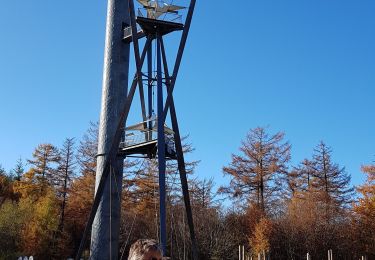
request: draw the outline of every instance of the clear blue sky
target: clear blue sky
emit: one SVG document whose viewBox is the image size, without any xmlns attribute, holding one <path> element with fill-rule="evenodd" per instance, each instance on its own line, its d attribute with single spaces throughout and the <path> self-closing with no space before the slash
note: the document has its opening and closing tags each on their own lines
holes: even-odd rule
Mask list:
<svg viewBox="0 0 375 260">
<path fill-rule="evenodd" d="M 182 132 L 190 135 L 190 140 L 197 149 L 191 158 L 202 160 L 197 172 L 202 177 L 214 177 L 217 183 L 222 183 L 221 167 L 229 163 L 231 153 L 236 152 L 247 131 L 257 126 L 270 126 L 270 132 L 285 131 L 286 137 L 293 145 L 293 163 L 311 155 L 313 147 L 322 139 L 332 147 L 334 160 L 346 168 L 352 175 L 354 184 L 361 182 L 360 165 L 375 160 L 375 122 L 373 118 L 375 90 L 375 2 L 371 0 L 320 0 L 250 1 L 246 0 L 226 1 L 197 0 L 196 11 L 175 92 L 176 106 Z M 0 66 L 1 108 L 0 163 L 7 169 L 12 168 L 19 157 L 29 159 L 36 144 L 48 141 L 59 146 L 65 137 L 81 137 L 91 121 L 97 121 L 99 116 L 102 75 L 106 7 L 106 1 L 78 0 L 55 1 L 45 0 L 28 1 L 5 1 L 0 6 Z"/>
</svg>

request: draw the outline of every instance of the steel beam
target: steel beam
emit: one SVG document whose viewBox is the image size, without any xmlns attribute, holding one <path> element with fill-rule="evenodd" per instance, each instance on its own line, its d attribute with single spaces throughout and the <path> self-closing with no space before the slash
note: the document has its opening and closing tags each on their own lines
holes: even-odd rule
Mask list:
<svg viewBox="0 0 375 260">
<path fill-rule="evenodd" d="M 139 88 L 139 92 L 141 104 L 141 110 L 144 123 L 147 119 L 146 112 L 144 96 L 143 82 L 142 77 L 142 68 L 141 59 L 139 51 L 139 44 L 137 30 L 137 25 L 135 15 L 134 5 L 134 1 L 132 0 L 128 0 L 129 6 L 130 21 L 131 27 L 133 46 L 136 64 L 136 71 Z M 144 126 L 145 130 L 147 128 L 147 124 L 145 122 Z"/>
<path fill-rule="evenodd" d="M 191 0 L 187 16 L 185 23 L 183 32 L 181 38 L 174 68 L 171 80 L 170 87 L 168 91 L 164 109 L 163 116 L 163 121 L 164 123 L 171 101 L 171 99 L 173 92 L 175 84 L 179 70 L 182 58 L 186 43 L 191 24 L 192 18 L 194 11 L 196 0 Z"/>
<path fill-rule="evenodd" d="M 172 124 L 172 128 L 174 132 L 174 138 L 176 149 L 178 166 L 183 195 L 186 213 L 188 224 L 192 245 L 192 254 L 194 260 L 198 260 L 198 249 L 196 240 L 194 227 L 193 216 L 191 207 L 186 170 L 183 151 L 181 139 L 175 107 L 174 103 L 173 96 L 171 96 L 170 109 L 170 115 Z M 163 60 L 167 89 L 169 92 L 171 80 L 170 80 L 168 66 L 164 44 L 162 37 L 160 37 L 161 48 Z"/>
<path fill-rule="evenodd" d="M 147 76 L 148 80 L 148 118 L 151 119 L 153 111 L 153 106 L 152 102 L 153 94 L 153 89 L 152 83 L 153 85 L 153 79 L 152 54 L 152 45 L 151 43 L 147 51 L 147 64 L 148 72 Z M 150 119 L 148 126 L 149 130 L 153 129 L 152 128 L 152 122 Z M 151 140 L 152 138 L 152 132 L 149 132 L 149 135 L 147 140 Z M 150 35 L 148 39 L 152 40 Z M 148 154 L 148 157 L 151 157 L 151 154 Z"/>
<path fill-rule="evenodd" d="M 158 123 L 157 127 L 158 133 L 158 141 L 157 145 L 158 155 L 159 184 L 159 190 L 160 226 L 160 240 L 163 253 L 163 256 L 166 256 L 167 233 L 166 224 L 166 177 L 165 175 L 166 171 L 165 148 L 165 142 L 164 125 L 163 121 L 159 120 L 163 113 L 163 91 L 162 72 L 162 68 L 160 40 L 157 38 L 157 76 L 157 105 Z"/>
</svg>

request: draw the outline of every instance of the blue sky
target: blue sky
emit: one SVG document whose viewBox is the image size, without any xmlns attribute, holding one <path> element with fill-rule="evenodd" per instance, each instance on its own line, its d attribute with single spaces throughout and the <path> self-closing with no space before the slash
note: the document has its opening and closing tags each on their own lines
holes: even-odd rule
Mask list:
<svg viewBox="0 0 375 260">
<path fill-rule="evenodd" d="M 292 159 L 294 164 L 311 155 L 313 149 L 321 139 L 333 148 L 333 159 L 348 170 L 356 185 L 363 180 L 359 169 L 362 164 L 375 160 L 375 123 L 373 119 L 375 90 L 375 32 L 374 1 L 325 0 L 245 1 L 214 1 L 198 0 L 192 26 L 175 91 L 175 102 L 182 133 L 189 134 L 196 151 L 188 158 L 202 160 L 196 174 L 203 177 L 214 177 L 218 184 L 223 183 L 221 168 L 229 163 L 231 153 L 236 153 L 241 142 L 249 129 L 259 126 L 269 126 L 269 132 L 284 131 L 292 146 Z M 36 144 L 47 142 L 60 145 L 65 137 L 81 137 L 91 121 L 97 121 L 99 116 L 102 75 L 106 6 L 106 1 L 73 0 L 59 1 L 36 0 L 32 1 L 5 1 L 0 8 L 0 26 L 2 35 L 0 43 L 1 132 L 0 139 L 0 163 L 7 169 L 12 168 L 19 157 L 29 159 Z M 167 43 L 173 51 L 176 46 L 176 37 L 169 37 Z"/>
</svg>

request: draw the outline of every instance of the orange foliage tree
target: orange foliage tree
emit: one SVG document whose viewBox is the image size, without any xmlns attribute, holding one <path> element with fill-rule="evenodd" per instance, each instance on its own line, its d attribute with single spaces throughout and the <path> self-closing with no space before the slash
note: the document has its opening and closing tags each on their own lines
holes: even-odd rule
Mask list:
<svg viewBox="0 0 375 260">
<path fill-rule="evenodd" d="M 355 205 L 354 210 L 358 217 L 358 227 L 357 234 L 359 234 L 362 247 L 365 252 L 370 256 L 375 257 L 375 199 L 375 165 L 374 164 L 370 165 L 362 166 L 362 171 L 367 177 L 365 184 L 359 186 L 357 190 L 361 195 L 359 202 Z"/>
<path fill-rule="evenodd" d="M 229 194 L 234 198 L 244 199 L 251 203 L 255 203 L 258 207 L 264 211 L 273 202 L 278 199 L 281 191 L 283 176 L 286 175 L 288 166 L 287 165 L 290 159 L 290 144 L 284 141 L 284 133 L 279 132 L 273 135 L 268 134 L 265 128 L 260 127 L 250 130 L 240 148 L 241 155 L 232 154 L 232 161 L 229 166 L 223 168 L 224 174 L 229 175 L 231 179 L 229 186 L 224 186 L 219 189 L 223 193 Z"/>
</svg>

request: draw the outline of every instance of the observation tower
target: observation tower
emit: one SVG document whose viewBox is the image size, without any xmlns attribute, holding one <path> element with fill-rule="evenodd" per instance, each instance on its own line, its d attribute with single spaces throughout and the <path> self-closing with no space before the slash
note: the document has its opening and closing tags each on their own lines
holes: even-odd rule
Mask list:
<svg viewBox="0 0 375 260">
<path fill-rule="evenodd" d="M 109 0 L 107 18 L 107 26 L 102 105 L 99 134 L 99 145 L 97 167 L 96 190 L 95 198 L 76 259 L 81 257 L 90 229 L 92 229 L 91 246 L 91 259 L 118 259 L 118 234 L 120 219 L 120 201 L 114 197 L 119 195 L 121 187 L 123 159 L 130 157 L 156 159 L 158 163 L 159 194 L 160 210 L 160 243 L 165 257 L 167 252 L 166 205 L 166 160 L 176 160 L 179 173 L 192 246 L 192 258 L 198 260 L 198 255 L 188 188 L 184 157 L 173 94 L 189 31 L 196 1 L 191 0 L 187 8 L 164 1 L 154 0 L 136 0 L 139 7 L 135 8 L 133 0 Z M 164 40 L 164 36 L 179 32 L 180 38 L 177 54 L 172 65 L 168 63 L 168 47 Z M 137 90 L 139 94 L 140 118 L 136 124 L 129 124 L 128 119 L 130 109 L 135 102 L 134 97 Z M 129 48 L 133 48 L 135 72 L 128 89 L 127 80 L 128 76 L 130 55 Z M 166 119 L 169 115 L 171 127 L 166 125 Z M 182 10 L 186 11 L 186 17 L 180 14 Z"/>
</svg>

